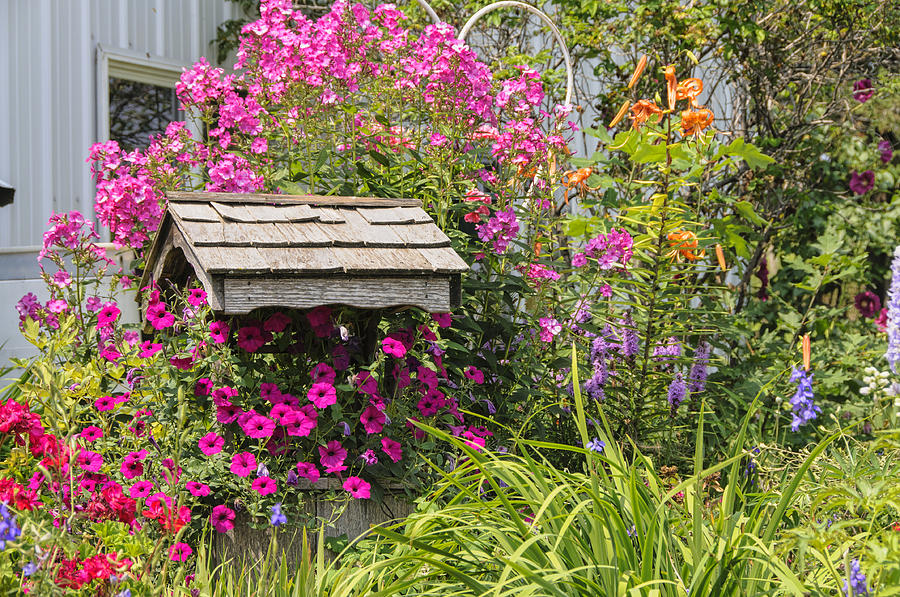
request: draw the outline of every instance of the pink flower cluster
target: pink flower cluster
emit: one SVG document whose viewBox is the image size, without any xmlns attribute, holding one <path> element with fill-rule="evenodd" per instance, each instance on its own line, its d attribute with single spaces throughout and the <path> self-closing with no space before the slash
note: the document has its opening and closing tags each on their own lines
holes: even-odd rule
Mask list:
<svg viewBox="0 0 900 597">
<path fill-rule="evenodd" d="M 614 228 L 607 234 L 600 234 L 588 241 L 584 251 L 575 254 L 572 260 L 573 267 L 582 267 L 587 265 L 589 258 L 596 259 L 600 270 L 606 270 L 616 267 L 625 267 L 633 254 L 633 238 L 623 229 L 618 231 Z"/>
<path fill-rule="evenodd" d="M 507 249 L 510 241 L 516 237 L 519 231 L 519 225 L 512 207 L 506 210 L 498 211 L 486 222 L 479 224 L 477 228 L 479 239 L 485 242 L 492 242 L 493 252 L 499 255 L 504 253 Z"/>
</svg>

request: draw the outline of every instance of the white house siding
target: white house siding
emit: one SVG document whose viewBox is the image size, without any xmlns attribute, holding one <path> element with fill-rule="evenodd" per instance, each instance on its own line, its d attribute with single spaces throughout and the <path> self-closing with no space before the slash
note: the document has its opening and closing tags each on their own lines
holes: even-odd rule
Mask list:
<svg viewBox="0 0 900 597">
<path fill-rule="evenodd" d="M 17 331 L 18 316 L 11 307 L 24 292 L 39 288 L 36 255 L 50 213 L 76 210 L 93 217 L 93 187 L 86 158 L 89 147 L 104 134 L 97 127 L 97 50 L 135 52 L 188 66 L 202 56 L 215 58 L 210 41 L 215 38 L 217 25 L 232 17 L 237 6 L 225 0 L 0 0 L 0 178 L 16 187 L 15 202 L 0 209 L 0 346 L 0 365 L 8 356 L 22 354 Z"/>
</svg>

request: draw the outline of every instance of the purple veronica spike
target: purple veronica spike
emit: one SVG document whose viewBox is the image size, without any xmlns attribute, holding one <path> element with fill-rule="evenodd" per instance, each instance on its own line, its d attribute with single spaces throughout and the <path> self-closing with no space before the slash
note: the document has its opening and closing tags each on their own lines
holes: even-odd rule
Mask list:
<svg viewBox="0 0 900 597">
<path fill-rule="evenodd" d="M 792 407 L 793 415 L 791 426 L 791 430 L 797 432 L 800 426 L 804 425 L 817 417 L 822 410 L 812 402 L 814 397 L 812 389 L 812 373 L 802 369 L 794 368 L 791 376 L 790 381 L 798 384 L 796 392 L 790 401 Z"/>
<path fill-rule="evenodd" d="M 688 389 L 692 394 L 702 392 L 705 388 L 709 358 L 710 345 L 704 340 L 701 340 L 698 345 L 695 351 L 695 359 L 688 376 L 689 385 Z"/>
<path fill-rule="evenodd" d="M 888 346 L 885 357 L 895 375 L 898 371 L 898 362 L 900 362 L 900 245 L 895 249 L 891 267 L 892 278 L 887 300 L 887 315 L 888 321 L 887 326 Z"/>
<path fill-rule="evenodd" d="M 687 388 L 682 375 L 679 371 L 675 376 L 670 384 L 668 391 L 668 400 L 670 407 L 670 413 L 673 416 L 686 395 Z"/>
<path fill-rule="evenodd" d="M 639 352 L 639 340 L 635 325 L 630 312 L 627 312 L 622 323 L 622 350 L 623 356 L 627 358 L 633 357 Z"/>
</svg>

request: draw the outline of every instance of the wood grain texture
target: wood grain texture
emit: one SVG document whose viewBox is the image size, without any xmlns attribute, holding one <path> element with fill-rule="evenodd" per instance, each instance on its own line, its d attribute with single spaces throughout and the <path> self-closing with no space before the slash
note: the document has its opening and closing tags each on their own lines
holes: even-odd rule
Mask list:
<svg viewBox="0 0 900 597">
<path fill-rule="evenodd" d="M 323 223 L 341 223 L 345 221 L 339 210 L 328 207 L 313 207 L 312 210 L 317 216 L 318 220 Z"/>
<path fill-rule="evenodd" d="M 185 202 L 183 203 L 173 203 L 170 208 L 173 213 L 183 220 L 187 221 L 210 222 L 221 222 L 219 214 L 207 203 L 191 203 Z"/>
<path fill-rule="evenodd" d="M 243 204 L 248 203 L 277 205 L 300 204 L 331 206 L 380 207 L 400 206 L 407 207 L 421 207 L 421 201 L 417 199 L 405 198 L 342 197 L 338 196 L 304 195 L 259 194 L 220 193 L 206 192 L 167 192 L 166 197 L 171 202 L 192 202 L 215 201 L 221 203 L 232 203 Z"/>
<path fill-rule="evenodd" d="M 361 209 L 360 214 L 370 223 L 375 225 L 415 223 L 416 219 L 415 214 L 406 212 L 397 206 L 396 208 L 379 208 Z"/>
<path fill-rule="evenodd" d="M 203 221 L 178 221 L 178 227 L 186 236 L 191 243 L 198 246 L 217 246 L 224 245 L 226 241 L 224 230 L 224 224 L 220 221 L 213 222 Z"/>
<path fill-rule="evenodd" d="M 388 229 L 400 238 L 405 246 L 416 247 L 449 247 L 451 243 L 449 238 L 434 223 L 420 223 L 400 225 L 388 225 L 372 226 L 373 229 L 380 230 Z"/>
<path fill-rule="evenodd" d="M 228 277 L 224 278 L 225 314 L 245 314 L 258 307 L 273 307 L 307 309 L 323 305 L 339 304 L 360 308 L 386 308 L 410 306 L 418 307 L 430 312 L 448 312 L 451 306 L 450 295 L 450 276 L 399 276 L 361 277 L 338 275 L 326 277 L 283 276 L 279 277 Z"/>
<path fill-rule="evenodd" d="M 330 250 L 325 248 L 311 247 L 301 247 L 279 248 L 261 247 L 256 250 L 274 275 L 310 273 L 318 274 L 343 272 L 343 267 Z"/>
<path fill-rule="evenodd" d="M 249 206 L 237 204 L 229 204 L 217 202 L 212 202 L 210 205 L 224 220 L 248 223 L 256 222 L 257 218 L 249 208 Z"/>
</svg>

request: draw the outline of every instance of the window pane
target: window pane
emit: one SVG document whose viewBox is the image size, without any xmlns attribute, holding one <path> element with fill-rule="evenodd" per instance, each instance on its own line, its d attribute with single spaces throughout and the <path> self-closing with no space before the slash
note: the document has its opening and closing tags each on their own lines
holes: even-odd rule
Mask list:
<svg viewBox="0 0 900 597">
<path fill-rule="evenodd" d="M 109 129 L 110 139 L 117 141 L 123 150 L 130 151 L 136 148 L 145 149 L 149 144 L 151 135 L 157 135 L 164 132 L 168 123 L 174 120 L 183 120 L 183 114 L 178 108 L 178 104 L 174 89 L 150 84 L 109 77 Z"/>
</svg>

